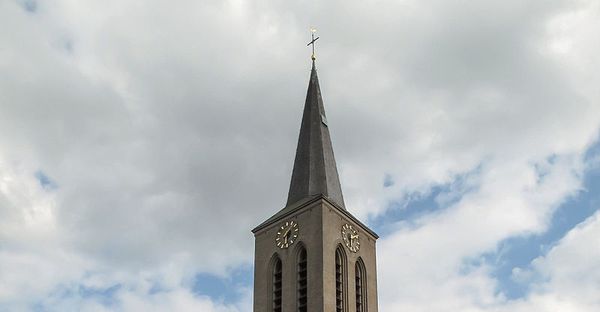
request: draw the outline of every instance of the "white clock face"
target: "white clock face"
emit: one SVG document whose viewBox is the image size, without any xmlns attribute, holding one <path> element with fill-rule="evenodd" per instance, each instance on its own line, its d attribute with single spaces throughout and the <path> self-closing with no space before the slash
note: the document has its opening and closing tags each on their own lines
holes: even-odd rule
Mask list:
<svg viewBox="0 0 600 312">
<path fill-rule="evenodd" d="M 342 228 L 341 232 L 342 238 L 346 246 L 351 252 L 355 252 L 355 253 L 359 251 L 360 247 L 359 235 L 357 230 L 352 227 L 354 226 L 347 224 L 345 224 Z"/>
<path fill-rule="evenodd" d="M 284 249 L 288 248 L 291 245 L 295 242 L 298 236 L 299 229 L 298 224 L 294 221 L 286 221 L 279 229 L 276 236 L 275 240 L 277 247 Z"/>
</svg>

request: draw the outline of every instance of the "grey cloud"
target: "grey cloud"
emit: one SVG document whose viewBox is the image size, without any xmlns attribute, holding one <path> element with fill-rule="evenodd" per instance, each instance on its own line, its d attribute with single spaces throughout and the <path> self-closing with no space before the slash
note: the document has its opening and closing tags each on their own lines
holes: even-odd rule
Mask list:
<svg viewBox="0 0 600 312">
<path fill-rule="evenodd" d="M 152 0 L 141 5 L 131 2 L 111 1 L 100 3 L 43 2 L 44 9 L 33 18 L 11 3 L 0 4 L 0 17 L 13 27 L 0 32 L 0 160 L 2 165 L 20 161 L 33 171 L 42 169 L 60 185 L 52 208 L 60 234 L 53 244 L 91 262 L 81 264 L 82 269 L 99 266 L 117 271 L 137 272 L 167 266 L 181 256 L 191 272 L 206 271 L 221 274 L 252 259 L 251 228 L 284 205 L 309 72 L 308 25 L 315 25 L 320 31 L 317 65 L 348 208 L 364 217 L 385 211 L 388 200 L 400 200 L 406 193 L 426 191 L 433 185 L 445 183 L 485 162 L 536 162 L 552 153 L 581 153 L 597 134 L 599 113 L 591 97 L 568 80 L 568 68 L 551 56 L 541 54 L 550 39 L 545 26 L 555 15 L 580 8 L 576 2 L 560 1 L 450 3 L 446 1 L 360 2 L 286 2 L 188 1 L 175 6 Z M 0 204 L 0 215 L 23 213 L 4 200 Z M 382 182 L 386 173 L 394 177 L 395 184 L 384 191 Z M 70 52 L 55 44 L 66 38 L 72 43 Z M 576 124 L 568 132 L 564 124 Z"/>
</svg>

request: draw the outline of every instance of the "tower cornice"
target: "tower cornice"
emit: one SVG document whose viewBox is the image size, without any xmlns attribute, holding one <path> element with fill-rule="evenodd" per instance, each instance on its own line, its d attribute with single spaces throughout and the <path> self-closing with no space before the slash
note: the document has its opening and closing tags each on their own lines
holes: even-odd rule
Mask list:
<svg viewBox="0 0 600 312">
<path fill-rule="evenodd" d="M 369 233 L 374 239 L 378 239 L 379 237 L 376 233 L 351 214 L 349 211 L 341 207 L 331 200 L 321 194 L 294 203 L 294 205 L 286 207 L 270 218 L 253 229 L 252 233 L 256 235 L 260 232 L 268 227 L 296 214 L 296 213 L 321 201 L 325 202 L 339 213 L 348 218 L 367 233 Z"/>
</svg>

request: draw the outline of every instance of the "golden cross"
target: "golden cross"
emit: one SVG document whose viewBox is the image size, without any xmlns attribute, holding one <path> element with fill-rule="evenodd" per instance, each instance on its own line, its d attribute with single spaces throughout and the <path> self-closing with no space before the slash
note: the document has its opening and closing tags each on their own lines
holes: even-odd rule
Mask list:
<svg viewBox="0 0 600 312">
<path fill-rule="evenodd" d="M 315 28 L 311 28 L 311 35 L 312 41 L 307 44 L 307 46 L 313 45 L 312 46 L 312 54 L 311 59 L 314 61 L 316 59 L 315 54 L 315 42 L 320 38 L 318 37 L 315 38 L 315 34 L 316 30 Z"/>
</svg>

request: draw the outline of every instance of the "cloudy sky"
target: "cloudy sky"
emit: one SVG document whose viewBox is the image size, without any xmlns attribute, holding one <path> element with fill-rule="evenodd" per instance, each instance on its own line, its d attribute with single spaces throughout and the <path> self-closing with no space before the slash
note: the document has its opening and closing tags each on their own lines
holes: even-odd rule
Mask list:
<svg viewBox="0 0 600 312">
<path fill-rule="evenodd" d="M 319 28 L 317 51 L 319 75 L 347 208 L 378 232 L 379 305 L 381 311 L 438 312 L 600 311 L 600 2 L 593 0 L 542 0 L 462 1 L 424 0 L 316 1 L 0 0 L 0 251 L 0 311 L 174 311 L 239 312 L 252 310 L 253 237 L 249 230 L 284 206 L 310 69 L 309 26 Z"/>
</svg>

